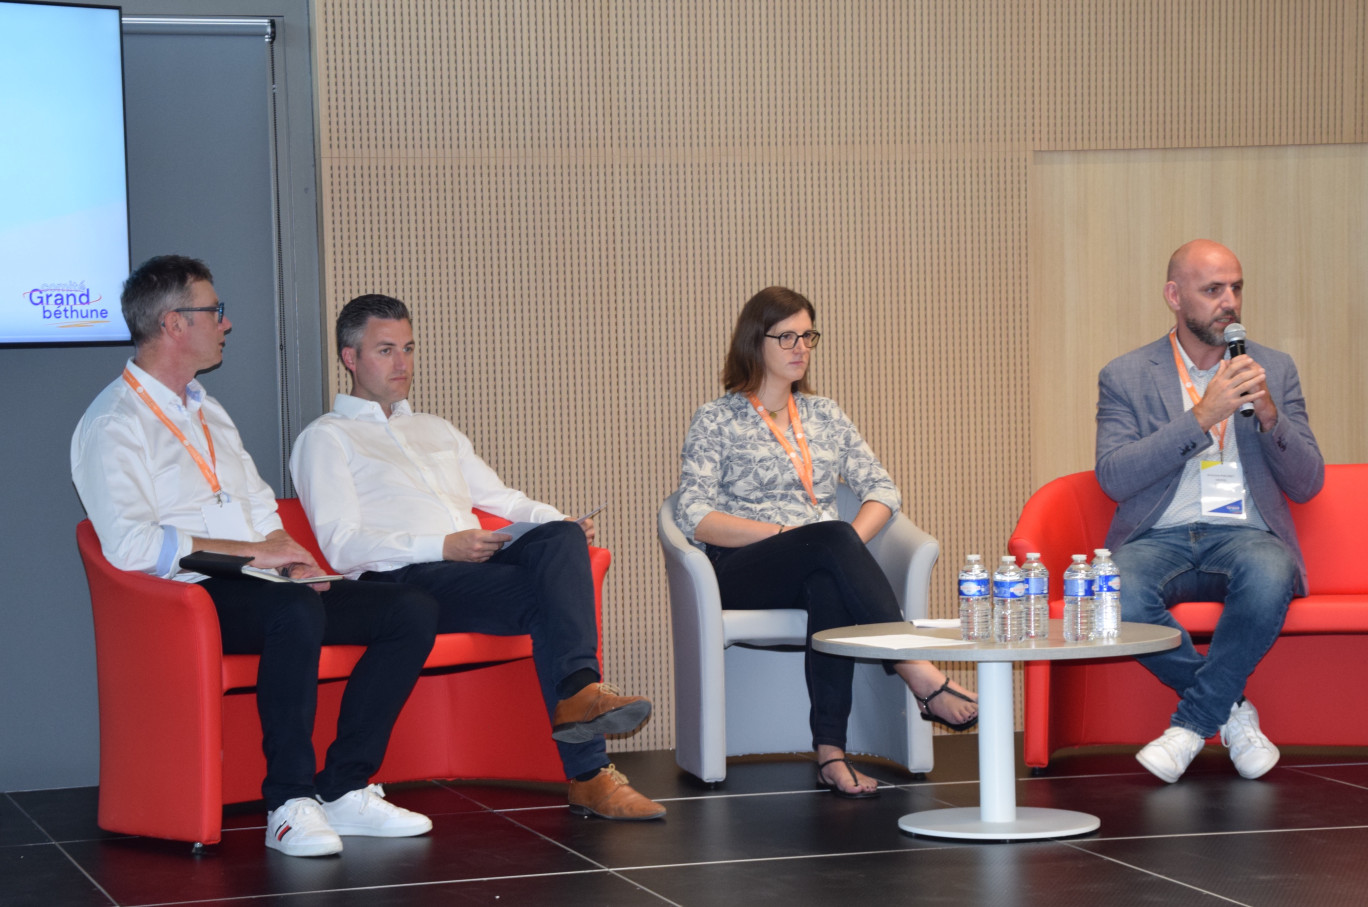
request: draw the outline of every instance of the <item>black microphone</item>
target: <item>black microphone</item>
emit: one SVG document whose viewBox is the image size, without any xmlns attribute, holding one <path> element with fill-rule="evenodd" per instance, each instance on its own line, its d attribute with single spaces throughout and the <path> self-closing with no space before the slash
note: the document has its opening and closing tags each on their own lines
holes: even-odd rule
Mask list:
<svg viewBox="0 0 1368 907">
<path fill-rule="evenodd" d="M 1246 353 L 1245 342 L 1247 334 L 1245 329 L 1238 321 L 1227 325 L 1224 330 L 1223 335 L 1231 359 Z M 1239 409 L 1242 416 L 1250 416 L 1253 412 L 1252 402 L 1244 402 Z"/>
</svg>

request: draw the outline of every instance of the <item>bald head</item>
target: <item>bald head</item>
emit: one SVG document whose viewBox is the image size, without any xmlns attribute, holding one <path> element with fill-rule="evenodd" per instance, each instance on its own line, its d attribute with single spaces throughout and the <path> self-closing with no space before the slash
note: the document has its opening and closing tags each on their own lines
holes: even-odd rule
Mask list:
<svg viewBox="0 0 1368 907">
<path fill-rule="evenodd" d="M 1198 239 L 1185 244 L 1175 251 L 1170 259 L 1164 293 L 1166 302 L 1175 315 L 1178 340 L 1199 368 L 1207 368 L 1215 363 L 1206 361 L 1218 357 L 1224 352 L 1223 329 L 1229 324 L 1240 320 L 1244 280 L 1240 263 L 1233 253 L 1219 242 Z"/>
<path fill-rule="evenodd" d="M 1166 281 L 1180 281 L 1191 273 L 1194 267 L 1219 262 L 1223 264 L 1233 263 L 1235 267 L 1239 266 L 1238 260 L 1228 248 L 1217 242 L 1205 239 L 1197 239 L 1188 242 L 1178 248 L 1169 259 Z"/>
</svg>

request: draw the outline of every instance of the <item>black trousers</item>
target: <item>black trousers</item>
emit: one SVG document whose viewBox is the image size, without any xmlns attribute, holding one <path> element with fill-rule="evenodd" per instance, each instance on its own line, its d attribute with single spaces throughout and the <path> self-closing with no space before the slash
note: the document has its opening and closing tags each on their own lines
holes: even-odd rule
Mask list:
<svg viewBox="0 0 1368 907">
<path fill-rule="evenodd" d="M 434 643 L 437 619 L 436 604 L 420 590 L 389 584 L 341 581 L 320 595 L 307 586 L 248 579 L 207 579 L 201 582 L 216 606 L 225 654 L 260 654 L 256 693 L 268 771 L 261 790 L 268 809 L 275 809 L 289 799 L 316 795 L 328 801 L 365 786 L 381 764 L 394 723 Z M 354 669 L 344 691 L 335 740 L 328 749 L 324 769 L 315 776 L 316 763 L 312 740 L 317 697 L 320 646 L 340 644 L 365 645 L 366 651 Z"/>
<path fill-rule="evenodd" d="M 738 548 L 708 546 L 707 552 L 713 563 L 724 609 L 805 609 L 808 614 L 807 636 L 833 627 L 903 620 L 895 593 L 875 559 L 849 522 L 828 521 L 790 529 L 761 541 Z M 805 672 L 811 705 L 810 718 L 814 746 L 831 745 L 844 749 L 852 696 L 854 660 L 814 651 L 809 644 L 805 656 Z"/>
<path fill-rule="evenodd" d="M 593 582 L 583 528 L 568 520 L 544 523 L 499 550 L 485 563 L 436 562 L 411 565 L 391 571 L 364 573 L 362 579 L 401 583 L 416 587 L 433 596 L 439 609 L 438 632 L 476 632 L 494 635 L 531 635 L 533 657 L 548 716 L 552 715 L 559 698 L 557 684 L 584 668 L 599 676 L 598 637 Z M 608 764 L 605 741 L 601 736 L 580 744 L 556 743 L 566 775 L 572 778 Z"/>
</svg>

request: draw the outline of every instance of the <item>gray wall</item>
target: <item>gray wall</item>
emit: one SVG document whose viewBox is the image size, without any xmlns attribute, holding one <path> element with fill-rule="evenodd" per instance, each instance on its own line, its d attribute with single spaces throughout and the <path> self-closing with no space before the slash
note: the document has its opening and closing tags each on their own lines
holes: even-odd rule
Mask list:
<svg viewBox="0 0 1368 907">
<path fill-rule="evenodd" d="M 270 54 L 264 39 L 220 34 L 125 35 L 125 65 L 129 135 L 130 227 L 133 263 L 163 252 L 178 252 L 206 259 L 234 322 L 223 367 L 201 378 L 233 414 L 264 477 L 281 491 L 288 447 L 299 427 L 323 410 L 323 384 L 308 1 L 219 0 L 213 2 L 145 0 L 125 5 L 124 15 L 272 16 L 278 35 Z M 95 658 L 88 592 L 74 542 L 74 526 L 84 515 L 70 481 L 68 452 L 71 432 L 92 397 L 118 374 L 131 346 L 0 348 L 0 385 L 13 389 L 0 403 L 0 476 L 0 573 L 4 577 L 0 603 L 0 791 L 96 784 L 98 768 L 98 726 Z M 270 107 L 272 79 L 277 87 L 276 109 Z"/>
</svg>

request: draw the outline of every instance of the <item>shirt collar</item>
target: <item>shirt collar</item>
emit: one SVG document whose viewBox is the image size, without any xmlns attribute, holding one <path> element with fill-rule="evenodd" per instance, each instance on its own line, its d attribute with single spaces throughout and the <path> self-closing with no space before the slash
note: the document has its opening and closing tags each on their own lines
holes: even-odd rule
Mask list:
<svg viewBox="0 0 1368 907">
<path fill-rule="evenodd" d="M 205 389 L 196 379 L 192 379 L 185 387 L 186 401 L 183 405 L 178 393 L 168 388 L 149 373 L 137 366 L 133 360 L 129 359 L 126 364 L 127 368 L 159 406 L 166 407 L 168 406 L 180 411 L 195 412 L 202 406 L 205 395 Z"/>
<path fill-rule="evenodd" d="M 350 419 L 383 423 L 388 421 L 379 403 L 346 394 L 339 393 L 335 395 L 333 411 L 339 416 Z M 392 416 L 412 415 L 412 410 L 406 398 L 394 404 L 392 408 Z"/>
<path fill-rule="evenodd" d="M 1185 367 L 1191 376 L 1211 379 L 1220 363 L 1219 359 L 1216 365 L 1206 370 L 1198 369 L 1192 361 L 1181 343 L 1176 344 Z M 1229 359 L 1229 350 L 1222 356 L 1222 360 Z M 1171 329 L 1170 333 L 1175 333 Z"/>
</svg>

